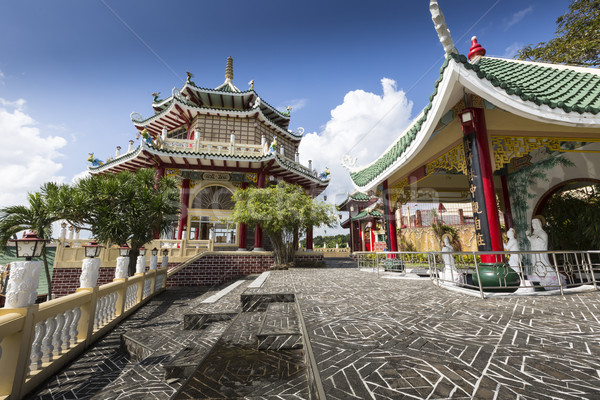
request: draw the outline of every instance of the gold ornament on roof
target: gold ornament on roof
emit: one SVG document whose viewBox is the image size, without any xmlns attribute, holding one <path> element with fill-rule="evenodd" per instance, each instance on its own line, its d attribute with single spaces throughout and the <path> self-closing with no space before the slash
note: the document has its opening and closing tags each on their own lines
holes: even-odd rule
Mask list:
<svg viewBox="0 0 600 400">
<path fill-rule="evenodd" d="M 233 80 L 233 60 L 231 56 L 227 58 L 226 72 L 225 77 L 228 80 Z"/>
</svg>

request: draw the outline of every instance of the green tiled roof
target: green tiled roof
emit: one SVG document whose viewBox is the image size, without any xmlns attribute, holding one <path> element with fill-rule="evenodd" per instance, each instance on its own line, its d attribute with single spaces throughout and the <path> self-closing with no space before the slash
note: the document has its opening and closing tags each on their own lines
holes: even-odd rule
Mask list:
<svg viewBox="0 0 600 400">
<path fill-rule="evenodd" d="M 384 217 L 382 213 L 376 210 L 368 211 L 364 210 L 355 216 L 351 218 L 354 221 L 360 220 L 368 218 L 379 218 Z"/>
<path fill-rule="evenodd" d="M 470 64 L 465 56 L 452 53 L 446 59 L 440 70 L 440 75 L 435 83 L 435 88 L 429 99 L 430 103 L 426 106 L 420 118 L 414 122 L 402 137 L 398 139 L 394 145 L 373 163 L 367 167 L 350 173 L 351 178 L 357 186 L 364 187 L 382 173 L 404 153 L 415 139 L 423 124 L 426 120 L 431 109 L 433 100 L 438 93 L 438 88 L 443 78 L 443 73 L 451 60 L 468 70 L 472 70 L 477 78 L 488 81 L 495 87 L 505 91 L 509 95 L 519 96 L 522 101 L 549 106 L 552 110 L 557 108 L 567 113 L 576 112 L 580 114 L 589 113 L 596 115 L 600 112 L 600 76 L 564 66 L 558 66 L 554 67 L 550 64 L 529 63 L 510 60 L 483 57 L 477 65 Z"/>
<path fill-rule="evenodd" d="M 365 202 L 370 201 L 371 197 L 364 193 L 360 192 L 356 192 L 352 194 L 349 194 L 347 198 L 340 204 L 337 206 L 339 210 L 343 208 L 351 201 L 361 202 Z"/>
</svg>

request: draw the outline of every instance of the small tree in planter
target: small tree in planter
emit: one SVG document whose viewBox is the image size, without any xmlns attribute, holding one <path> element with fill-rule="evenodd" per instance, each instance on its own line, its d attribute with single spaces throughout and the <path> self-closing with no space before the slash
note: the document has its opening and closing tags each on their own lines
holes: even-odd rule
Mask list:
<svg viewBox="0 0 600 400">
<path fill-rule="evenodd" d="M 284 266 L 293 262 L 295 253 L 298 248 L 298 241 L 300 232 L 310 227 L 317 227 L 323 225 L 330 227 L 335 226 L 336 220 L 333 206 L 324 203 L 313 199 L 302 190 L 300 186 L 288 184 L 282 181 L 275 186 L 267 188 L 250 188 L 237 190 L 233 196 L 235 206 L 232 218 L 236 222 L 250 225 L 259 224 L 272 243 L 274 248 L 276 266 Z"/>
</svg>

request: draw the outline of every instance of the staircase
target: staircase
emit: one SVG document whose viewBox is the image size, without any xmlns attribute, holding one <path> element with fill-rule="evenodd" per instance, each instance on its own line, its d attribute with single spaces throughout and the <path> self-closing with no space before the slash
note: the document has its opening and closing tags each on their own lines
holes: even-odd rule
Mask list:
<svg viewBox="0 0 600 400">
<path fill-rule="evenodd" d="M 181 399 L 196 398 L 228 398 L 286 396 L 301 398 L 319 398 L 315 389 L 316 378 L 309 357 L 313 355 L 306 347 L 302 320 L 294 293 L 269 293 L 259 287 L 249 287 L 250 280 L 246 280 L 229 291 L 216 301 L 207 298 L 190 312 L 184 314 L 179 329 L 171 332 L 168 337 L 154 335 L 147 331 L 128 331 L 122 335 L 122 349 L 128 352 L 131 362 L 141 365 L 162 356 L 160 363 L 164 372 L 164 382 L 177 390 L 167 398 Z M 170 353 L 165 354 L 165 345 L 168 341 Z M 177 347 L 173 346 L 174 341 L 181 344 Z"/>
</svg>

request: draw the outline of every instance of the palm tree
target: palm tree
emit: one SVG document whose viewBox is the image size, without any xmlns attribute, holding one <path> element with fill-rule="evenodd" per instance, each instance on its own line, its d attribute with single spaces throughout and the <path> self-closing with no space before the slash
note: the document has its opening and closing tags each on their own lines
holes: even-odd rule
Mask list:
<svg viewBox="0 0 600 400">
<path fill-rule="evenodd" d="M 5 249 L 9 240 L 18 233 L 25 230 L 29 230 L 35 232 L 40 238 L 47 239 L 51 239 L 52 229 L 52 223 L 59 219 L 53 205 L 53 195 L 58 189 L 58 185 L 54 183 L 46 183 L 41 187 L 41 192 L 28 193 L 28 205 L 24 205 L 10 206 L 0 209 L 0 248 Z M 46 248 L 43 249 L 42 255 L 46 277 L 48 284 L 48 299 L 51 299 L 52 288 L 52 284 L 46 252 Z"/>
</svg>

